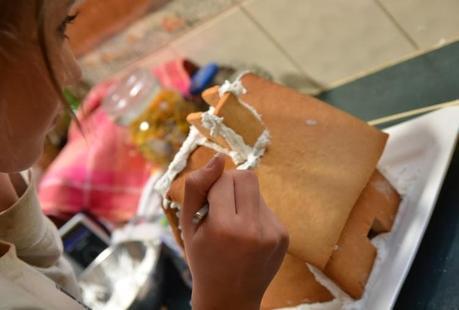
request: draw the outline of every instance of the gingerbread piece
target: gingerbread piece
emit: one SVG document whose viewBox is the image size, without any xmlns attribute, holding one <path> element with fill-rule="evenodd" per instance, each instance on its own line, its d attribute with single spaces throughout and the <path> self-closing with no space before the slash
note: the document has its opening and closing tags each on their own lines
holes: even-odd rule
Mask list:
<svg viewBox="0 0 459 310">
<path fill-rule="evenodd" d="M 324 271 L 326 275 L 330 278 L 352 297 L 357 299 L 362 296 L 367 280 L 372 269 L 376 254 L 376 249 L 370 242 L 369 237 L 376 234 L 390 231 L 395 218 L 400 200 L 399 194 L 384 177 L 381 173 L 376 170 L 353 209 L 341 235 L 340 239 Z"/>
<path fill-rule="evenodd" d="M 162 207 L 163 211 L 165 214 L 175 239 L 177 242 L 182 248 L 183 250 L 184 246 L 183 241 L 181 237 L 181 231 L 179 228 L 179 218 L 177 213 L 178 209 L 173 208 L 169 207 L 165 208 L 166 207 Z"/>
<path fill-rule="evenodd" d="M 316 303 L 329 301 L 334 298 L 328 290 L 316 281 L 314 276 L 309 269 L 304 261 L 287 254 L 284 259 L 282 264 L 278 272 L 267 289 L 263 297 L 261 307 L 263 309 L 274 309 L 284 307 L 290 307 L 306 303 Z"/>
<path fill-rule="evenodd" d="M 200 133 L 208 139 L 218 144 L 222 147 L 230 150 L 231 148 L 230 146 L 225 139 L 220 135 L 216 135 L 212 136 L 210 132 L 210 130 L 203 126 L 202 121 L 202 114 L 204 113 L 198 112 L 196 113 L 192 113 L 187 116 L 187 120 L 190 125 L 192 125 L 198 129 Z"/>
<path fill-rule="evenodd" d="M 218 103 L 220 99 L 219 92 L 219 86 L 217 85 L 215 86 L 214 86 L 205 90 L 201 95 L 204 101 L 211 106 L 216 106 Z"/>
<path fill-rule="evenodd" d="M 289 252 L 321 269 L 325 267 L 347 221 L 352 209 L 374 170 L 386 143 L 387 135 L 360 120 L 317 99 L 302 94 L 251 74 L 247 74 L 242 77 L 242 83 L 247 92 L 240 97 L 246 103 L 252 105 L 263 118 L 263 122 L 271 135 L 271 144 L 256 169 L 259 179 L 261 191 L 267 204 L 287 227 L 290 234 Z"/>
<path fill-rule="evenodd" d="M 246 144 L 253 147 L 265 129 L 258 115 L 253 111 L 242 103 L 239 100 L 236 96 L 231 93 L 224 93 L 215 109 L 215 115 L 223 118 L 223 123 L 241 136 Z"/>
</svg>

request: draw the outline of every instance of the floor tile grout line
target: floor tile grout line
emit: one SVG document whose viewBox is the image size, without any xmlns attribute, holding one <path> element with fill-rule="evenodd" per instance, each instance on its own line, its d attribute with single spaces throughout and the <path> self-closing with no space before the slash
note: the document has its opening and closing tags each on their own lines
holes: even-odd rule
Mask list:
<svg viewBox="0 0 459 310">
<path fill-rule="evenodd" d="M 397 29 L 407 41 L 408 41 L 411 46 L 417 50 L 420 50 L 421 48 L 405 29 L 402 26 L 396 18 L 391 13 L 382 3 L 380 0 L 374 0 L 375 4 L 381 9 L 386 16 L 394 25 Z"/>
<path fill-rule="evenodd" d="M 302 69 L 300 65 L 286 50 L 261 24 L 246 8 L 244 8 L 242 4 L 238 4 L 241 11 L 246 17 L 250 19 L 250 20 L 268 39 L 291 63 L 298 70 L 302 73 L 307 80 L 311 83 L 313 87 L 318 88 L 319 92 L 327 88 L 321 83 L 308 74 Z"/>
</svg>

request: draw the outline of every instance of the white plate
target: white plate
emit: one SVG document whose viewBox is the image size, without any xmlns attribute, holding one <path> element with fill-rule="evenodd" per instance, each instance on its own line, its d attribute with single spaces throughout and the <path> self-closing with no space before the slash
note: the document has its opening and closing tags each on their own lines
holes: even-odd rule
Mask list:
<svg viewBox="0 0 459 310">
<path fill-rule="evenodd" d="M 391 182 L 403 195 L 403 200 L 393 231 L 385 236 L 385 252 L 378 263 L 378 268 L 373 271 L 362 303 L 363 309 L 391 309 L 394 305 L 399 292 L 412 264 L 433 211 L 454 151 L 459 131 L 459 106 L 440 110 L 394 126 L 384 130 L 390 137 L 380 162 L 380 169 Z"/>
</svg>

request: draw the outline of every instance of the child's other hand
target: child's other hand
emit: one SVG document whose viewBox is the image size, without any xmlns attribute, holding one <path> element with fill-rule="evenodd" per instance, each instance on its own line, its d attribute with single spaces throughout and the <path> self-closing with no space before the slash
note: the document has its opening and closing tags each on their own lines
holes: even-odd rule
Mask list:
<svg viewBox="0 0 459 310">
<path fill-rule="evenodd" d="M 207 166 L 190 174 L 187 179 L 185 187 L 185 199 L 180 221 L 183 229 L 185 248 L 193 279 L 193 293 L 192 297 L 193 309 L 258 309 L 265 290 L 279 268 L 288 246 L 288 234 L 271 210 L 266 206 L 260 194 L 257 176 L 252 171 L 237 171 L 223 172 L 224 160 L 222 156 L 216 156 Z M 208 200 L 209 212 L 200 224 L 193 223 L 193 216 Z"/>
</svg>

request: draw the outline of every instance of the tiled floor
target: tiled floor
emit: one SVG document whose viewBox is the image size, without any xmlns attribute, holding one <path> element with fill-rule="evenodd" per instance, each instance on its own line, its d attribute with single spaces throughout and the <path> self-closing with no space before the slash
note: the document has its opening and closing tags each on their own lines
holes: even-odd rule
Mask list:
<svg viewBox="0 0 459 310">
<path fill-rule="evenodd" d="M 326 86 L 330 86 L 336 81 L 351 75 L 402 57 L 414 50 L 396 28 L 374 2 L 366 0 L 337 0 L 333 1 L 313 0 L 289 0 L 287 6 L 284 1 L 272 0 L 252 0 L 243 5 L 248 12 L 284 48 L 285 52 L 291 55 L 304 72 L 312 76 Z"/>
<path fill-rule="evenodd" d="M 296 77 L 304 82 L 304 91 L 313 91 L 313 86 L 307 83 L 301 72 L 267 36 L 248 18 L 240 8 L 235 8 L 221 15 L 217 18 L 174 42 L 171 45 L 180 55 L 188 57 L 200 63 L 203 63 L 215 61 L 222 64 L 231 65 L 236 67 L 255 66 L 265 69 L 271 73 L 276 80 L 283 82 L 293 81 Z"/>
<path fill-rule="evenodd" d="M 453 39 L 459 38 L 459 20 L 458 16 L 459 10 L 459 1 L 455 0 L 380 0 L 380 2 L 400 24 L 421 48 L 428 48 L 432 46 L 441 45 Z"/>
<path fill-rule="evenodd" d="M 459 20 L 455 15 L 459 8 L 459 1 L 453 0 L 302 0 L 172 0 L 160 11 L 148 15 L 94 51 L 81 59 L 88 81 L 96 82 L 137 63 L 156 64 L 179 55 L 186 56 L 202 64 L 213 60 L 224 64 L 247 65 L 257 65 L 272 73 L 277 80 L 305 92 L 314 93 L 319 89 L 333 87 L 350 78 L 403 59 L 410 55 L 450 41 L 459 36 Z M 164 31 L 165 19 L 173 28 Z"/>
</svg>

